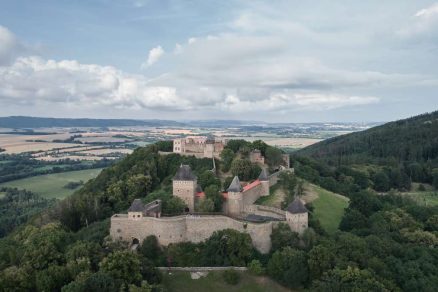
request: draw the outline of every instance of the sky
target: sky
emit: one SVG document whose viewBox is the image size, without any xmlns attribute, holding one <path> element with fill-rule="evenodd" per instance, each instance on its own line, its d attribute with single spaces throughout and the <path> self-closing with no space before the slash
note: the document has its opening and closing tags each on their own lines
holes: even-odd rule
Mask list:
<svg viewBox="0 0 438 292">
<path fill-rule="evenodd" d="M 0 0 L 0 116 L 21 115 L 49 117 L 66 117 L 160 119 L 184 120 L 193 119 L 233 119 L 275 122 L 381 122 L 404 118 L 438 109 L 438 2 L 417 0 L 359 1 L 279 1 L 236 0 L 220 1 L 194 0 L 89 0 L 85 1 L 55 0 Z"/>
</svg>

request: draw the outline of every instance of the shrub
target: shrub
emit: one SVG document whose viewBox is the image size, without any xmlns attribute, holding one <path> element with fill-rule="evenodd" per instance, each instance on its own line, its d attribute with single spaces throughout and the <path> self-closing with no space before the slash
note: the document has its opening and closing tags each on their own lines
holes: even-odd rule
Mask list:
<svg viewBox="0 0 438 292">
<path fill-rule="evenodd" d="M 264 269 L 262 265 L 259 260 L 252 260 L 248 265 L 248 269 L 252 274 L 256 275 L 260 275 L 264 273 Z"/>
<path fill-rule="evenodd" d="M 230 269 L 223 272 L 223 276 L 226 283 L 230 285 L 236 285 L 238 284 L 240 280 L 240 276 L 239 273 L 232 269 Z"/>
</svg>

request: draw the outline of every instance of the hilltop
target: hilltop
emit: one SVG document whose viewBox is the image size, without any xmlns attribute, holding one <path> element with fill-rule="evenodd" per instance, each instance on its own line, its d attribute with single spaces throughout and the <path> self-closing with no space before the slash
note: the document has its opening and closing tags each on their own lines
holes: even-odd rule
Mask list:
<svg viewBox="0 0 438 292">
<path fill-rule="evenodd" d="M 438 111 L 417 116 L 388 123 L 362 131 L 335 137 L 315 144 L 298 151 L 297 154 L 311 157 L 332 165 L 371 163 L 380 164 L 412 162 L 422 163 L 427 162 L 438 164 Z"/>
</svg>

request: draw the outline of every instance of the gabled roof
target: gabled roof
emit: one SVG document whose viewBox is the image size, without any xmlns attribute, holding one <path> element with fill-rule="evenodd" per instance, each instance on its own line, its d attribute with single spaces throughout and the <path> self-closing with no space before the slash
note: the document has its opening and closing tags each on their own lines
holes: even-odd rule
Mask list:
<svg viewBox="0 0 438 292">
<path fill-rule="evenodd" d="M 202 188 L 198 183 L 196 187 L 196 192 L 199 193 L 203 192 Z"/>
<path fill-rule="evenodd" d="M 238 176 L 235 176 L 233 179 L 233 180 L 227 190 L 227 192 L 240 192 L 242 191 L 242 187 L 239 180 Z"/>
<path fill-rule="evenodd" d="M 267 170 L 264 168 L 263 168 L 258 178 L 261 181 L 267 181 L 269 180 Z"/>
<path fill-rule="evenodd" d="M 173 178 L 173 180 L 192 181 L 196 180 L 197 178 L 192 172 L 192 171 L 189 165 L 181 165 L 176 174 Z"/>
<path fill-rule="evenodd" d="M 135 199 L 132 203 L 129 209 L 128 208 L 128 212 L 143 212 L 144 210 L 144 205 L 140 199 Z"/>
<path fill-rule="evenodd" d="M 307 213 L 308 211 L 302 202 L 297 196 L 292 203 L 291 202 L 287 208 L 287 211 L 293 214 Z"/>
</svg>

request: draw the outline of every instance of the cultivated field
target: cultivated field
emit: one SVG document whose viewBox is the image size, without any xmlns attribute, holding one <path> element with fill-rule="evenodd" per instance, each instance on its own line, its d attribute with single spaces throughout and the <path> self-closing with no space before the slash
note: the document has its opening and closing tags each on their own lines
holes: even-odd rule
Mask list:
<svg viewBox="0 0 438 292">
<path fill-rule="evenodd" d="M 25 189 L 36 193 L 44 197 L 48 198 L 52 198 L 63 199 L 71 194 L 76 190 L 67 189 L 63 187 L 70 182 L 78 182 L 82 180 L 84 182 L 96 177 L 102 169 L 87 169 L 89 170 L 72 171 L 68 172 L 44 175 L 36 176 L 7 182 L 0 184 L 0 186 L 15 187 L 21 189 Z"/>
</svg>

